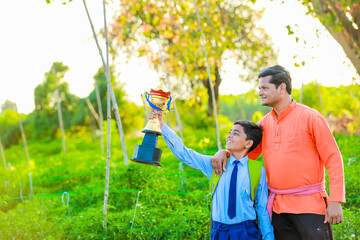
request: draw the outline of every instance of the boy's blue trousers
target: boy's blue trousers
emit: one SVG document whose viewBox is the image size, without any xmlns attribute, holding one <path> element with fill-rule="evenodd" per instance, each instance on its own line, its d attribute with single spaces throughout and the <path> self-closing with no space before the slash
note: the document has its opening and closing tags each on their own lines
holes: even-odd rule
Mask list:
<svg viewBox="0 0 360 240">
<path fill-rule="evenodd" d="M 259 231 L 256 227 L 255 221 L 251 220 L 250 220 L 235 224 L 226 224 L 214 221 L 213 222 L 213 228 L 211 234 L 211 239 L 214 240 L 236 240 L 240 239 L 249 240 L 259 240 L 261 239 Z"/>
</svg>

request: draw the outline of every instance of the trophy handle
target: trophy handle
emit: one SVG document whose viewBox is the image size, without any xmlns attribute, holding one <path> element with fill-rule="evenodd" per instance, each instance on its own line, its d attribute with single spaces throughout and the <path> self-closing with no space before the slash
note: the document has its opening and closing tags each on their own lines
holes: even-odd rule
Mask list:
<svg viewBox="0 0 360 240">
<path fill-rule="evenodd" d="M 170 111 L 170 109 L 172 98 L 171 96 L 167 97 L 168 99 L 168 101 L 163 103 L 163 105 L 166 105 L 164 109 L 162 109 L 157 106 L 153 103 L 151 102 L 150 97 L 151 94 L 150 94 L 147 92 L 146 91 L 144 97 L 148 103 L 150 107 L 154 109 L 165 113 L 166 112 Z"/>
</svg>

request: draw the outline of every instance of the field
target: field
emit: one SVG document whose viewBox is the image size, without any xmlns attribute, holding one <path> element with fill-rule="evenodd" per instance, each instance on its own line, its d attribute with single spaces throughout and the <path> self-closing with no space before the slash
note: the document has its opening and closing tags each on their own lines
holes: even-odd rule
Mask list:
<svg viewBox="0 0 360 240">
<path fill-rule="evenodd" d="M 12 165 L 6 170 L 1 167 L 0 226 L 0 239 L 205 239 L 209 238 L 210 199 L 207 179 L 201 172 L 182 164 L 174 157 L 160 137 L 159 146 L 163 151 L 161 163 L 164 164 L 162 168 L 130 162 L 128 166 L 124 166 L 121 145 L 115 131 L 112 138 L 109 200 L 108 205 L 107 231 L 102 227 L 104 197 L 106 154 L 101 154 L 99 140 L 84 131 L 67 136 L 67 154 L 62 153 L 61 140 L 30 142 L 29 149 L 31 164 L 29 169 L 22 143 L 5 150 L 6 161 Z M 344 220 L 342 224 L 333 227 L 335 239 L 360 239 L 359 203 L 360 181 L 358 174 L 360 162 L 360 137 L 348 135 L 335 135 L 343 156 L 346 182 L 346 192 L 347 202 L 343 204 Z M 215 139 L 209 131 L 184 130 L 185 145 L 202 153 L 211 155 L 217 151 Z M 126 139 L 128 157 L 132 156 L 135 145 L 141 143 L 142 138 L 133 136 Z M 30 174 L 33 187 L 32 195 L 30 188 Z M 226 131 L 220 134 L 226 136 Z"/>
<path fill-rule="evenodd" d="M 0 161 L 0 240 L 41 239 L 209 239 L 211 198 L 208 179 L 199 171 L 185 165 L 174 157 L 160 136 L 158 146 L 162 151 L 161 168 L 123 160 L 133 156 L 135 146 L 141 144 L 143 135 L 140 131 L 148 120 L 148 108 L 144 97 L 145 91 L 161 90 L 171 93 L 172 104 L 167 100 L 162 103 L 153 100 L 163 94 L 149 97 L 159 108 L 166 106 L 169 112 L 164 113 L 166 122 L 176 130 L 184 128 L 184 144 L 203 154 L 214 155 L 218 150 L 217 142 L 225 143 L 225 138 L 234 121 L 241 119 L 257 122 L 272 109 L 282 112 L 291 99 L 317 110 L 327 120 L 341 151 L 345 173 L 346 203 L 342 204 L 344 222 L 333 227 L 335 239 L 360 239 L 360 84 L 359 1 L 303 1 L 280 1 L 213 1 L 89 1 L 89 10 L 85 1 L 47 0 L 42 4 L 50 4 L 47 8 L 34 3 L 20 9 L 17 5 L 2 7 L 11 15 L 1 14 L 9 22 L 3 30 L 12 38 L 2 53 L 4 61 L 0 100 L 0 148 L 2 163 Z M 103 150 L 107 143 L 99 143 L 108 135 L 108 155 Z M 31 29 L 31 37 L 24 38 L 28 33 L 18 29 Z M 121 139 L 126 138 L 126 154 Z M 280 66 L 269 67 L 282 62 L 287 70 Z M 270 17 L 275 13 L 283 18 Z M 36 13 L 36 18 L 26 13 Z M 296 8 L 296 14 L 290 14 Z"/>
</svg>

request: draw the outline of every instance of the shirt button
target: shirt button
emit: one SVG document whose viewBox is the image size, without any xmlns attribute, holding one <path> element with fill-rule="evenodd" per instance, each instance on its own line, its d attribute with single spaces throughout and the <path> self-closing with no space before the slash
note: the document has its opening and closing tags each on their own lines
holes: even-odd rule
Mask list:
<svg viewBox="0 0 360 240">
<path fill-rule="evenodd" d="M 277 125 L 279 125 L 279 122 L 277 122 Z"/>
<path fill-rule="evenodd" d="M 278 136 L 278 134 L 275 135 Z"/>
</svg>

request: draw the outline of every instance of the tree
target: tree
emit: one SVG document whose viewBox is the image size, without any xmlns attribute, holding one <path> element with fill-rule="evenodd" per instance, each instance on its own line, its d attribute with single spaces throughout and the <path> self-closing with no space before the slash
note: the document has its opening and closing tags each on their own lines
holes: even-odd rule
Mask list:
<svg viewBox="0 0 360 240">
<path fill-rule="evenodd" d="M 56 88 L 56 97 L 57 101 L 58 115 L 59 125 L 62 135 L 62 139 L 63 153 L 66 153 L 66 147 L 65 132 L 63 122 L 62 111 L 61 106 L 61 102 L 60 95 L 59 86 L 57 78 L 57 73 L 56 69 L 57 65 L 59 65 L 58 63 L 54 63 L 51 69 L 54 75 L 54 79 Z"/>
<path fill-rule="evenodd" d="M 44 81 L 35 88 L 35 105 L 34 130 L 35 137 L 48 137 L 53 138 L 55 137 L 59 126 L 58 121 L 58 116 L 56 104 L 56 89 L 55 76 L 53 70 L 54 69 L 59 86 L 58 86 L 60 94 L 60 100 L 62 104 L 62 109 L 64 124 L 65 128 L 70 128 L 72 119 L 75 114 L 78 110 L 79 102 L 79 98 L 69 93 L 69 88 L 68 83 L 60 81 L 64 78 L 65 73 L 70 69 L 61 62 L 54 62 L 49 71 L 44 74 Z"/>
<path fill-rule="evenodd" d="M 16 108 L 16 104 L 13 102 L 9 100 L 6 100 L 1 106 L 1 112 L 2 114 L 5 110 L 10 109 L 15 110 Z"/>
<path fill-rule="evenodd" d="M 112 51 L 113 55 L 120 49 L 129 55 L 146 56 L 154 68 L 161 66 L 161 60 L 156 47 L 155 39 L 159 38 L 165 54 L 165 64 L 170 76 L 174 76 L 181 80 L 186 79 L 191 90 L 198 88 L 202 84 L 207 89 L 210 97 L 210 87 L 206 69 L 205 58 L 202 46 L 197 18 L 193 2 L 189 0 L 176 2 L 168 0 L 156 1 L 136 1 L 120 0 L 120 13 L 114 17 L 111 34 Z M 253 1 L 221 1 L 210 0 L 197 2 L 202 21 L 203 30 L 207 43 L 207 49 L 211 70 L 211 78 L 215 92 L 215 101 L 218 102 L 219 88 L 221 81 L 221 68 L 225 57 L 234 57 L 243 69 L 244 74 L 242 79 L 248 81 L 256 79 L 256 73 L 270 64 L 275 55 L 271 47 L 270 39 L 261 28 L 256 25 L 262 13 L 256 11 L 251 8 Z M 208 100 L 208 114 L 212 115 L 212 101 Z"/>
<path fill-rule="evenodd" d="M 0 114 L 0 135 L 2 140 L 2 144 L 5 149 L 11 145 L 13 145 L 18 144 L 20 139 L 21 139 L 19 127 L 19 119 L 17 113 L 14 109 L 8 109 L 6 110 Z"/>
<path fill-rule="evenodd" d="M 141 128 L 143 126 L 144 122 L 142 118 L 143 113 L 141 108 L 128 100 L 128 97 L 124 89 L 124 84 L 115 80 L 117 79 L 114 73 L 114 67 L 110 65 L 110 76 L 114 92 L 118 106 L 120 115 L 125 117 L 121 118 L 124 132 L 126 134 L 132 131 L 137 128 Z M 98 87 L 99 93 L 101 97 L 102 115 L 106 118 L 106 110 L 107 102 L 106 104 L 107 88 L 107 82 L 104 70 L 101 66 L 98 70 L 94 76 L 95 83 L 94 84 L 94 90 L 89 94 L 89 98 L 91 102 L 95 109 L 99 109 L 99 105 L 97 101 L 96 94 L 96 86 Z M 112 114 L 112 118 L 116 118 L 113 112 Z"/>
<path fill-rule="evenodd" d="M 333 37 L 341 46 L 345 53 L 356 69 L 358 74 L 360 75 L 360 21 L 359 0 L 337 0 L 339 1 L 331 0 L 301 0 L 303 4 L 307 6 L 309 13 L 318 18 L 320 21 Z"/>
</svg>

